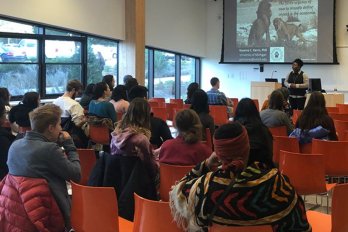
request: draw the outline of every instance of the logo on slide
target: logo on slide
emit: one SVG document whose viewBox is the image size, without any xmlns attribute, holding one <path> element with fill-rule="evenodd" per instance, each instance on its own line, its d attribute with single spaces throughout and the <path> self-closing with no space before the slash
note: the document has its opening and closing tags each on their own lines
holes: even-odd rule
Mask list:
<svg viewBox="0 0 348 232">
<path fill-rule="evenodd" d="M 270 47 L 270 62 L 284 62 L 284 47 Z"/>
</svg>

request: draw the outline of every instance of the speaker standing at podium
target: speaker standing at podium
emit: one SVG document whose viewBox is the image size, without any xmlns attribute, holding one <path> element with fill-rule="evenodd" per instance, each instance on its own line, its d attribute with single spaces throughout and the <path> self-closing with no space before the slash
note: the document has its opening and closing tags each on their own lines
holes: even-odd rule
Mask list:
<svg viewBox="0 0 348 232">
<path fill-rule="evenodd" d="M 308 88 L 308 77 L 301 69 L 303 65 L 303 61 L 300 59 L 295 59 L 292 64 L 292 70 L 286 78 L 284 82 L 284 85 L 288 88 L 290 92 L 289 101 L 292 109 L 296 109 L 303 110 L 305 104 L 306 96 L 306 91 Z"/>
</svg>

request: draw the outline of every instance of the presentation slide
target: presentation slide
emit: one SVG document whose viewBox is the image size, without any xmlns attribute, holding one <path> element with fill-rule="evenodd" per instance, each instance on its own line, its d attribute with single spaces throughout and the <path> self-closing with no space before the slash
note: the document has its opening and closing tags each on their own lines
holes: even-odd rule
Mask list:
<svg viewBox="0 0 348 232">
<path fill-rule="evenodd" d="M 307 63 L 333 63 L 337 62 L 335 53 L 334 28 L 334 0 L 224 0 L 224 30 L 222 62 L 227 63 L 290 63 L 296 58 L 300 58 Z"/>
</svg>

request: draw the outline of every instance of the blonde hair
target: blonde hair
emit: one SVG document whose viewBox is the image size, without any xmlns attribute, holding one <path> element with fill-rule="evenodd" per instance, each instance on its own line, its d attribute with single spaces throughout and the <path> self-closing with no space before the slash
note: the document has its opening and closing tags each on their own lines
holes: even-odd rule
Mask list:
<svg viewBox="0 0 348 232">
<path fill-rule="evenodd" d="M 185 109 L 185 110 L 180 111 L 176 114 L 175 121 L 177 130 L 178 128 L 179 135 L 183 137 L 184 141 L 189 144 L 191 144 L 199 142 L 202 138 L 202 125 L 199 117 L 197 113 L 193 110 L 189 109 Z"/>
<path fill-rule="evenodd" d="M 62 111 L 59 106 L 52 104 L 46 104 L 46 105 L 38 107 L 29 113 L 30 122 L 32 130 L 40 133 L 44 133 L 47 128 L 51 125 L 55 125 L 58 123 L 61 116 Z"/>
</svg>

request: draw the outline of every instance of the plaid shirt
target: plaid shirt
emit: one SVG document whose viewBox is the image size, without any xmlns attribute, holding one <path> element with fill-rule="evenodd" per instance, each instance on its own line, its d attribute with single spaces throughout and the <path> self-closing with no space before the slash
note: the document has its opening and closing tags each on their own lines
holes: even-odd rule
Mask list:
<svg viewBox="0 0 348 232">
<path fill-rule="evenodd" d="M 211 105 L 227 105 L 227 99 L 224 93 L 219 91 L 219 90 L 212 88 L 211 90 L 207 91 L 208 99 L 208 104 Z"/>
</svg>

